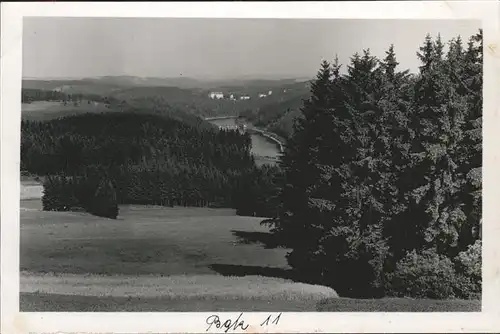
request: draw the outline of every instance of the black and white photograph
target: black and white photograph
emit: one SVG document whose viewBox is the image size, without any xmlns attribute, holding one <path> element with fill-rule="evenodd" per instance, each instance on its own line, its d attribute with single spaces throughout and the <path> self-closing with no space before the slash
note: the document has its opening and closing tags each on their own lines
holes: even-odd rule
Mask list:
<svg viewBox="0 0 500 334">
<path fill-rule="evenodd" d="M 254 325 L 266 332 L 285 318 L 286 312 L 482 312 L 483 289 L 483 73 L 484 27 L 478 19 L 235 18 L 207 17 L 91 17 L 34 16 L 22 18 L 22 74 L 20 101 L 18 174 L 20 179 L 19 222 L 19 312 L 207 312 L 199 328 L 203 331 L 248 331 L 244 313 L 264 312 L 263 322 Z M 235 314 L 229 321 L 224 312 Z"/>
</svg>

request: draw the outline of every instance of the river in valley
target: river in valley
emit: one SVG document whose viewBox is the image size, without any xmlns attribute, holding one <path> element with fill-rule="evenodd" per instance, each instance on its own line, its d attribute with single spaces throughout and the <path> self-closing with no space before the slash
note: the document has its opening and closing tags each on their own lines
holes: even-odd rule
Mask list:
<svg viewBox="0 0 500 334">
<path fill-rule="evenodd" d="M 280 154 L 279 149 L 276 143 L 262 135 L 252 133 L 251 135 L 252 147 L 251 151 L 255 158 L 257 165 L 270 164 L 276 164 L 278 158 Z M 220 119 L 209 119 L 210 122 L 218 126 L 232 126 L 236 125 L 236 118 L 222 118 Z M 251 124 L 247 123 L 250 128 Z"/>
</svg>

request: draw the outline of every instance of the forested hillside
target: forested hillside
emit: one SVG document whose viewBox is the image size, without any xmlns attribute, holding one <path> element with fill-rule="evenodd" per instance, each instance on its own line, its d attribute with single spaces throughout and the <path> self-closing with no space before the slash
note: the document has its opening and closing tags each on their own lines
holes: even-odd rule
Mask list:
<svg viewBox="0 0 500 334">
<path fill-rule="evenodd" d="M 309 97 L 310 93 L 298 94 L 288 99 L 281 101 L 268 104 L 256 110 L 248 110 L 241 115 L 258 127 L 266 130 L 270 132 L 275 133 L 284 138 L 289 138 L 293 131 L 293 120 L 297 117 L 301 116 L 300 110 L 303 104 L 303 101 Z"/>
<path fill-rule="evenodd" d="M 278 168 L 257 168 L 250 153 L 250 137 L 237 132 L 217 131 L 213 128 L 191 124 L 168 117 L 136 112 L 87 114 L 42 122 L 22 121 L 21 169 L 39 175 L 49 176 L 45 185 L 44 207 L 48 210 L 70 210 L 76 207 L 90 208 L 92 199 L 102 184 L 107 188 L 110 183 L 115 190 L 117 203 L 142 204 L 235 207 L 242 213 L 270 216 L 261 202 L 268 200 L 260 195 L 274 188 L 273 182 Z"/>
<path fill-rule="evenodd" d="M 270 111 L 271 114 L 278 112 L 282 114 L 286 112 L 283 108 L 291 104 L 297 106 L 297 96 L 305 97 L 309 95 L 308 82 L 295 82 L 295 80 L 249 80 L 205 83 L 187 79 L 172 79 L 124 77 L 104 77 L 78 80 L 63 80 L 47 81 L 23 80 L 22 103 L 28 103 L 38 101 L 55 101 L 72 102 L 86 100 L 108 103 L 116 108 L 126 103 L 134 107 L 143 109 L 153 106 L 157 109 L 162 108 L 166 110 L 179 110 L 187 114 L 204 117 L 247 115 L 252 122 L 258 112 L 261 117 L 267 118 L 266 114 Z M 213 91 L 221 92 L 225 95 L 224 99 L 210 99 L 209 94 Z M 240 96 L 250 96 L 249 100 L 241 100 Z M 265 126 L 269 123 L 265 119 L 259 126 Z M 272 108 L 278 104 L 284 103 L 284 107 Z M 167 85 L 179 82 L 179 86 L 169 86 Z M 258 96 L 265 93 L 265 97 Z M 258 111 L 263 108 L 263 112 Z"/>
<path fill-rule="evenodd" d="M 268 221 L 277 236 L 292 249 L 288 256 L 288 263 L 311 281 L 332 286 L 343 296 L 371 297 L 385 295 L 437 298 L 477 298 L 481 291 L 481 241 L 482 93 L 482 32 L 464 42 L 459 36 L 445 44 L 440 37 L 433 39 L 428 35 L 418 53 L 421 66 L 416 76 L 399 69 L 395 50 L 391 45 L 383 59 L 376 58 L 367 50 L 352 57 L 343 75 L 338 61 L 323 63 L 311 91 L 312 97 L 303 103 L 302 114 L 287 144 L 282 163 L 284 174 L 281 193 L 277 202 L 279 209 L 278 218 Z"/>
<path fill-rule="evenodd" d="M 303 100 L 308 99 L 310 95 L 310 83 L 303 83 L 288 86 L 278 93 L 280 98 L 272 100 L 265 104 L 257 108 L 245 110 L 241 115 L 256 126 L 270 132 L 275 133 L 284 138 L 290 137 L 293 130 L 293 119 L 301 116 L 300 110 L 303 104 Z"/>
</svg>

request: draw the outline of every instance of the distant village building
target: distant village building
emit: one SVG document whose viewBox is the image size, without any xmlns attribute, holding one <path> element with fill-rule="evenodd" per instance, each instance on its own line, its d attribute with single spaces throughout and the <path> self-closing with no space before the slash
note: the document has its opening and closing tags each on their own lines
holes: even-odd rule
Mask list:
<svg viewBox="0 0 500 334">
<path fill-rule="evenodd" d="M 261 94 L 263 93 L 259 94 L 259 98 L 263 98 L 268 96 L 265 94 Z"/>
<path fill-rule="evenodd" d="M 268 93 L 268 95 L 272 95 L 272 92 L 271 89 Z"/>
<path fill-rule="evenodd" d="M 230 96 L 230 100 L 235 100 L 234 94 L 231 94 Z"/>
<path fill-rule="evenodd" d="M 240 100 L 249 100 L 250 98 L 250 96 L 242 96 L 241 95 Z"/>
<path fill-rule="evenodd" d="M 211 99 L 222 99 L 224 98 L 224 94 L 221 92 L 211 92 L 209 95 Z"/>
</svg>

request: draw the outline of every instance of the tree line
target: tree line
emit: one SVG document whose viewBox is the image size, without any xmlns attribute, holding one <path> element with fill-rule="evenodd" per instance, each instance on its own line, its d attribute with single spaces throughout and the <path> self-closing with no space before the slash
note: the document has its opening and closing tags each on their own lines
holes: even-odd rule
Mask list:
<svg viewBox="0 0 500 334">
<path fill-rule="evenodd" d="M 94 201 L 90 199 L 96 194 L 98 187 L 105 189 L 107 193 L 116 193 L 116 204 L 132 204 L 234 207 L 248 214 L 269 216 L 266 206 L 267 200 L 260 195 L 267 188 L 274 186 L 274 178 L 277 168 L 258 169 L 250 152 L 251 144 L 250 136 L 233 131 L 219 131 L 212 127 L 196 126 L 172 118 L 143 113 L 124 112 L 118 113 L 85 114 L 42 122 L 36 121 L 22 121 L 21 160 L 21 169 L 34 174 L 48 176 L 45 185 L 44 210 L 73 210 L 79 207 L 92 213 Z"/>
<path fill-rule="evenodd" d="M 277 217 L 264 222 L 292 250 L 287 256 L 289 264 L 308 281 L 333 286 L 342 296 L 369 297 L 388 295 L 439 298 L 475 298 L 481 293 L 481 243 L 480 234 L 481 216 L 482 116 L 482 31 L 464 43 L 461 37 L 453 38 L 446 46 L 440 36 L 434 39 L 428 35 L 417 53 L 421 64 L 417 74 L 399 69 L 394 46 L 389 47 L 383 60 L 373 56 L 368 49 L 353 56 L 345 68 L 337 61 L 323 62 L 311 90 L 311 97 L 304 102 L 301 117 L 296 118 L 293 134 L 287 143 L 282 162 L 283 176 L 276 202 L 278 209 Z"/>
<path fill-rule="evenodd" d="M 38 101 L 57 101 L 65 103 L 74 102 L 81 102 L 85 100 L 90 103 L 91 101 L 96 102 L 108 104 L 118 104 L 121 102 L 113 97 L 101 96 L 96 94 L 66 93 L 61 91 L 53 90 L 46 90 L 23 88 L 21 94 L 21 99 L 22 103 L 30 103 Z"/>
</svg>

